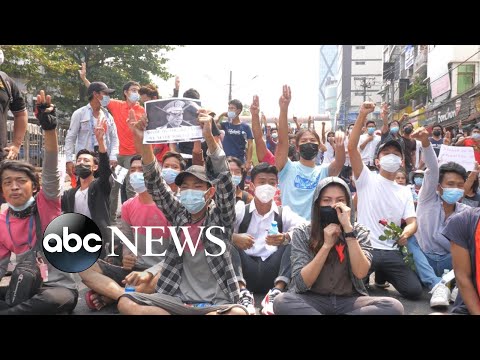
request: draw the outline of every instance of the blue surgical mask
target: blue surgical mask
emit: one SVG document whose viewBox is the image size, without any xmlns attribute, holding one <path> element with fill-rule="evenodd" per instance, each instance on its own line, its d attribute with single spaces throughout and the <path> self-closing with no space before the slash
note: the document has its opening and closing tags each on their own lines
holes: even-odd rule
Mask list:
<svg viewBox="0 0 480 360">
<path fill-rule="evenodd" d="M 441 188 L 443 189 L 443 193 L 441 197 L 444 201 L 451 205 L 454 204 L 460 200 L 464 195 L 464 191 L 463 189 L 455 188 Z"/>
<path fill-rule="evenodd" d="M 236 116 L 236 112 L 234 111 L 228 111 L 227 115 L 229 119 L 234 119 Z"/>
<path fill-rule="evenodd" d="M 399 127 L 392 127 L 390 130 L 391 133 L 394 134 L 398 133 L 399 129 Z"/>
<path fill-rule="evenodd" d="M 418 186 L 422 186 L 424 178 L 423 180 L 423 177 L 415 177 L 414 180 L 415 185 Z"/>
<path fill-rule="evenodd" d="M 135 172 L 129 175 L 130 183 L 132 186 L 135 192 L 140 194 L 146 191 L 146 188 L 144 178 L 144 174 L 140 172 Z"/>
<path fill-rule="evenodd" d="M 140 99 L 140 95 L 137 93 L 132 92 L 129 96 L 129 100 L 132 102 L 136 102 Z"/>
<path fill-rule="evenodd" d="M 242 176 L 236 175 L 232 175 L 232 181 L 235 186 L 238 186 L 242 180 Z"/>
<path fill-rule="evenodd" d="M 35 200 L 33 196 L 26 202 L 26 203 L 21 206 L 17 207 L 14 206 L 9 203 L 8 204 L 8 205 L 12 210 L 17 211 L 22 211 L 26 209 L 33 204 Z"/>
<path fill-rule="evenodd" d="M 271 135 L 271 136 L 273 139 L 277 139 L 278 137 L 278 132 L 277 134 L 276 132 Z"/>
<path fill-rule="evenodd" d="M 478 140 L 480 139 L 480 133 L 473 133 L 472 136 L 473 139 Z"/>
<path fill-rule="evenodd" d="M 163 169 L 161 174 L 164 179 L 167 183 L 167 184 L 171 184 L 174 183 L 176 178 L 179 173 L 180 172 L 170 168 L 165 168 Z"/>
<path fill-rule="evenodd" d="M 202 210 L 206 203 L 204 196 L 205 192 L 201 190 L 194 190 L 188 189 L 190 190 L 182 190 L 180 193 L 180 201 L 185 208 L 192 214 L 196 214 Z"/>
<path fill-rule="evenodd" d="M 367 128 L 367 130 L 369 135 L 373 135 L 376 129 L 377 128 L 371 127 Z"/>
<path fill-rule="evenodd" d="M 103 107 L 107 107 L 110 102 L 110 96 L 106 95 L 103 95 L 102 101 L 101 99 L 100 101 L 100 105 Z"/>
</svg>

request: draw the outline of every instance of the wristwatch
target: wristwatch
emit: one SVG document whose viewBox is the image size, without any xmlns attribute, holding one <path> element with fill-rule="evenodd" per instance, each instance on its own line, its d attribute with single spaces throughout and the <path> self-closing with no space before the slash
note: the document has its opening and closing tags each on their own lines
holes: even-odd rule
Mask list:
<svg viewBox="0 0 480 360">
<path fill-rule="evenodd" d="M 351 231 L 353 232 L 345 233 L 344 235 L 345 239 L 350 238 L 357 238 L 358 234 L 359 233 L 355 230 Z"/>
</svg>

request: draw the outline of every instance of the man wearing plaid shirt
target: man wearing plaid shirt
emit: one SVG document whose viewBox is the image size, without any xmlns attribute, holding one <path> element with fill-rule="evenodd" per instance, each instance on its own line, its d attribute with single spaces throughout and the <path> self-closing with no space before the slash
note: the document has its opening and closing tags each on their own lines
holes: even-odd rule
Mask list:
<svg viewBox="0 0 480 360">
<path fill-rule="evenodd" d="M 235 218 L 235 191 L 224 151 L 218 146 L 211 132 L 211 117 L 206 110 L 200 109 L 199 114 L 199 122 L 208 146 L 206 169 L 194 165 L 178 175 L 175 182 L 180 189 L 180 200 L 173 194 L 161 175 L 161 170 L 154 156 L 151 145 L 141 145 L 145 183 L 148 191 L 157 205 L 172 225 L 177 227 L 177 237 L 184 245 L 185 239 L 181 226 L 186 227 L 197 251 L 190 251 L 190 246 L 185 246 L 183 253 L 179 254 L 174 241 L 170 239 L 165 255 L 165 260 L 157 266 L 147 270 L 143 275 L 135 279 L 134 285 L 158 280 L 156 284 L 156 294 L 130 293 L 124 295 L 119 299 L 118 308 L 122 314 L 161 315 L 175 314 L 179 315 L 196 314 L 231 314 L 246 315 L 247 311 L 243 306 L 236 304 L 239 300 L 239 288 L 230 257 L 231 240 Z M 137 145 L 141 144 L 148 119 L 144 116 L 133 125 L 129 120 Z M 209 232 L 223 242 L 226 246 L 219 245 L 219 241 L 210 241 L 205 234 Z"/>
</svg>

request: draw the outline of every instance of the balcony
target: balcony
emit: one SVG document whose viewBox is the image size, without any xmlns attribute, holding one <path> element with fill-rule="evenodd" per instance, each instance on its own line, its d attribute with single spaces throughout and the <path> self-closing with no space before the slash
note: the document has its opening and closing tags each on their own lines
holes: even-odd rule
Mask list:
<svg viewBox="0 0 480 360">
<path fill-rule="evenodd" d="M 417 74 L 425 72 L 426 73 L 427 66 L 428 54 L 427 50 L 426 49 L 418 52 L 414 62 L 414 73 Z"/>
</svg>

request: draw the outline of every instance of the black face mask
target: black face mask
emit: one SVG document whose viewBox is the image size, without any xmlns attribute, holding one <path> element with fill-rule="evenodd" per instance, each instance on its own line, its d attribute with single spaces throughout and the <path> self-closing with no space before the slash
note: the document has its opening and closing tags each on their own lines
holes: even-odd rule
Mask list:
<svg viewBox="0 0 480 360">
<path fill-rule="evenodd" d="M 89 177 L 92 173 L 92 170 L 90 166 L 80 164 L 75 166 L 75 174 L 79 176 L 80 178 L 85 179 Z"/>
<path fill-rule="evenodd" d="M 336 224 L 340 224 L 337 213 L 336 209 L 330 206 L 321 206 L 319 211 L 320 215 L 320 223 L 326 225 L 332 224 L 332 223 Z"/>
<path fill-rule="evenodd" d="M 303 159 L 308 160 L 310 160 L 314 159 L 317 155 L 319 150 L 318 148 L 318 144 L 312 143 L 304 143 L 299 146 L 300 151 L 300 155 Z"/>
<path fill-rule="evenodd" d="M 439 136 L 441 135 L 441 131 L 439 130 L 434 130 L 433 133 L 433 135 L 438 137 Z"/>
<path fill-rule="evenodd" d="M 409 135 L 410 134 L 413 132 L 413 128 L 409 127 L 408 127 L 404 129 L 405 134 Z"/>
</svg>

